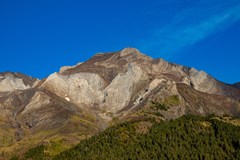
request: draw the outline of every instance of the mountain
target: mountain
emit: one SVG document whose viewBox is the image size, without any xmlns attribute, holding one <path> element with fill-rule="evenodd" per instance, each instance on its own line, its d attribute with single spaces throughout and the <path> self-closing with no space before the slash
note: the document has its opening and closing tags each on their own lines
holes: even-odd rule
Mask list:
<svg viewBox="0 0 240 160">
<path fill-rule="evenodd" d="M 34 87 L 34 86 L 38 80 L 34 78 L 30 77 L 20 73 L 19 73 L 3 72 L 5 73 L 0 73 L 0 91 L 3 92 L 9 92 L 15 90 L 25 90 Z"/>
<path fill-rule="evenodd" d="M 234 87 L 238 89 L 240 89 L 240 82 L 233 84 L 233 88 Z"/>
<path fill-rule="evenodd" d="M 167 62 L 162 59 L 155 59 L 143 54 L 135 48 L 126 48 L 120 51 L 95 55 L 87 61 L 73 66 L 62 67 L 59 72 L 54 73 L 44 79 L 40 80 L 18 73 L 4 73 L 0 74 L 0 152 L 2 157 L 9 157 L 13 153 L 18 154 L 22 154 L 30 148 L 42 144 L 49 146 L 47 152 L 52 156 L 76 144 L 82 140 L 101 132 L 109 126 L 131 120 L 149 117 L 153 118 L 157 115 L 158 119 L 164 120 L 175 119 L 185 115 L 210 115 L 208 114 L 238 116 L 240 113 L 240 90 L 233 86 L 220 82 L 203 71 L 199 71 L 195 69 Z"/>
</svg>

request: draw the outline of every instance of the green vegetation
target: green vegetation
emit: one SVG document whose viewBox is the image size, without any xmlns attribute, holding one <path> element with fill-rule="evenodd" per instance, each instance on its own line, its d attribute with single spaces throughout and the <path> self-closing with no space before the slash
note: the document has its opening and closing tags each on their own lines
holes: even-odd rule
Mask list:
<svg viewBox="0 0 240 160">
<path fill-rule="evenodd" d="M 216 118 L 208 117 L 188 116 L 184 116 L 178 119 L 159 123 L 152 119 L 127 122 L 119 125 L 108 128 L 107 130 L 95 136 L 83 141 L 73 148 L 69 149 L 54 157 L 51 159 L 60 160 L 74 159 L 89 160 L 108 160 L 147 159 L 215 159 L 240 159 L 240 127 L 222 121 Z M 39 159 L 39 156 L 46 159 L 46 155 L 44 155 L 44 146 L 39 148 L 31 151 L 26 154 L 24 158 Z"/>
<path fill-rule="evenodd" d="M 32 159 L 31 160 L 35 159 L 33 160 L 46 160 L 48 159 L 46 155 L 45 156 L 44 151 L 45 147 L 42 145 L 36 147 L 32 149 L 31 149 L 25 153 L 24 157 L 22 158 L 21 159 L 21 160 L 28 160 Z M 20 160 L 18 157 L 14 156 L 14 157 L 10 159 L 12 160 Z"/>
<path fill-rule="evenodd" d="M 174 95 L 170 96 L 166 98 L 161 102 L 156 101 L 156 100 L 151 102 L 152 104 L 151 109 L 161 111 L 159 110 L 167 111 L 170 107 L 171 106 L 175 106 L 179 105 L 180 101 L 177 95 Z"/>
<path fill-rule="evenodd" d="M 164 100 L 164 104 L 170 106 L 175 106 L 179 105 L 180 101 L 177 95 L 173 95 L 169 97 Z"/>
<path fill-rule="evenodd" d="M 0 128 L 0 147 L 5 147 L 10 145 L 16 141 L 15 131 L 14 129 L 4 128 Z M 1 126 L 1 122 L 0 124 Z"/>
<path fill-rule="evenodd" d="M 162 110 L 166 111 L 170 108 L 164 104 L 158 103 L 160 102 L 153 101 L 151 102 L 152 104 L 151 108 L 157 110 Z"/>
<path fill-rule="evenodd" d="M 201 117 L 187 116 L 179 119 L 167 122 L 157 123 L 150 121 L 154 124 L 148 133 L 149 134 L 138 134 L 134 128 L 137 122 L 129 122 L 110 128 L 103 133 L 81 143 L 75 147 L 62 153 L 53 159 L 130 159 L 240 159 L 240 128 L 236 126 L 213 119 Z"/>
<path fill-rule="evenodd" d="M 46 155 L 44 153 L 44 146 L 42 145 L 39 146 L 29 150 L 30 151 L 26 152 L 24 160 L 25 159 L 29 159 L 40 160 L 44 160 L 46 159 Z"/>
<path fill-rule="evenodd" d="M 71 116 L 65 124 L 61 126 L 57 126 L 56 128 L 52 129 L 44 129 L 40 131 L 33 133 L 29 130 L 25 128 L 23 128 L 22 132 L 25 136 L 18 141 L 15 140 L 13 144 L 12 142 L 9 144 L 3 143 L 6 137 L 10 137 L 16 136 L 16 131 L 12 132 L 12 136 L 10 130 L 0 130 L 0 159 L 8 159 L 12 157 L 14 152 L 14 155 L 21 155 L 30 149 L 36 147 L 37 145 L 44 144 L 44 154 L 47 157 L 53 157 L 61 152 L 73 147 L 81 141 L 89 137 L 98 132 L 98 127 L 95 123 L 95 117 L 86 113 L 80 113 L 83 115 L 75 115 Z"/>
</svg>

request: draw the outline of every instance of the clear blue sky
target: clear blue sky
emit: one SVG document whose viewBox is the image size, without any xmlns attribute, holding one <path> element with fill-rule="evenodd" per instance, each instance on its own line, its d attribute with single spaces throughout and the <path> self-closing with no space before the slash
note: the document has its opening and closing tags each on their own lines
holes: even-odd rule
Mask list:
<svg viewBox="0 0 240 160">
<path fill-rule="evenodd" d="M 220 80 L 228 83 L 232 83 L 240 81 L 240 0 L 139 0 L 64 0 L 0 0 L 0 53 L 1 57 L 0 68 L 0 72 L 7 71 L 21 72 L 30 75 L 34 77 L 43 78 L 56 71 L 62 66 L 67 65 L 72 65 L 86 60 L 98 52 L 115 51 L 128 47 L 134 47 L 147 54 L 155 58 L 160 57 L 169 61 L 203 70 Z"/>
</svg>

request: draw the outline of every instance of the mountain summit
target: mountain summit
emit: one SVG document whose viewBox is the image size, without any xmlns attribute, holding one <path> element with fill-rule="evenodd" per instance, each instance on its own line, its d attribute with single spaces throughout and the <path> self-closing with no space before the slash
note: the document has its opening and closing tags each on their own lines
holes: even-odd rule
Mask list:
<svg viewBox="0 0 240 160">
<path fill-rule="evenodd" d="M 195 69 L 167 62 L 162 59 L 155 59 L 143 54 L 135 48 L 127 48 L 120 51 L 95 55 L 87 61 L 73 66 L 62 67 L 59 72 L 54 73 L 50 75 L 45 79 L 39 80 L 17 73 L 4 73 L 0 74 L 0 129 L 4 131 L 0 133 L 0 151 L 9 152 L 23 152 L 29 148 L 38 144 L 60 139 L 69 144 L 73 144 L 83 139 L 99 132 L 114 123 L 142 117 L 160 115 L 161 119 L 174 119 L 188 114 L 201 115 L 215 114 L 218 115 L 240 115 L 240 88 L 220 82 L 203 71 L 199 71 Z"/>
</svg>

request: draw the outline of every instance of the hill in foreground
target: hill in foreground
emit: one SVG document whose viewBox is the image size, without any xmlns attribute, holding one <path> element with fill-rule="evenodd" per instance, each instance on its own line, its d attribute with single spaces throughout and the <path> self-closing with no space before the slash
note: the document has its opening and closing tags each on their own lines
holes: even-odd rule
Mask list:
<svg viewBox="0 0 240 160">
<path fill-rule="evenodd" d="M 76 159 L 87 160 L 91 159 L 92 160 L 112 160 L 147 159 L 196 159 L 240 159 L 240 127 L 226 122 L 223 118 L 214 117 L 184 116 L 183 117 L 173 120 L 165 122 L 152 119 L 138 120 L 126 122 L 109 128 L 107 130 L 80 143 L 76 146 L 70 149 L 65 151 L 54 157 L 49 157 L 45 152 L 46 149 L 43 145 L 28 151 L 23 159 L 33 159 L 38 160 L 43 159 L 66 160 L 72 160 Z M 240 121 L 237 119 L 229 118 L 229 122 Z"/>
</svg>

